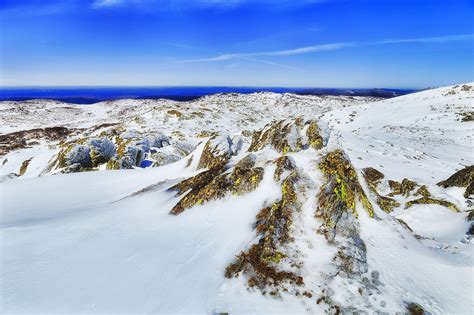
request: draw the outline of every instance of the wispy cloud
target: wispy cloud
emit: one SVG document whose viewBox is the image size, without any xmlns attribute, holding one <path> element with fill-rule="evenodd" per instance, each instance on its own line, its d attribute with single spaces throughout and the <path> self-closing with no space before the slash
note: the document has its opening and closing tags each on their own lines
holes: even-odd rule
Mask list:
<svg viewBox="0 0 474 315">
<path fill-rule="evenodd" d="M 140 10 L 144 9 L 157 11 L 170 10 L 205 9 L 209 8 L 224 9 L 232 9 L 247 5 L 264 7 L 267 9 L 287 9 L 303 7 L 309 5 L 326 2 L 329 0 L 301 0 L 297 1 L 293 0 L 94 0 L 92 4 L 92 8 L 99 9 L 110 8 L 120 6 L 122 5 L 135 8 Z"/>
<path fill-rule="evenodd" d="M 33 17 L 55 15 L 69 11 L 76 5 L 76 0 L 65 0 L 61 2 L 53 2 L 41 4 L 29 3 L 22 4 L 22 3 L 17 4 L 0 8 L 0 16 L 3 18 L 28 18 Z"/>
<path fill-rule="evenodd" d="M 103 8 L 112 7 L 120 5 L 122 5 L 127 1 L 123 0 L 96 0 L 92 3 L 92 7 L 95 8 Z"/>
<path fill-rule="evenodd" d="M 296 55 L 314 52 L 324 51 L 337 50 L 348 47 L 354 46 L 354 43 L 348 42 L 343 42 L 339 43 L 335 43 L 318 45 L 302 47 L 293 49 L 286 50 L 268 51 L 257 52 L 243 53 L 237 53 L 223 54 L 212 57 L 206 58 L 186 60 L 179 61 L 183 63 L 196 62 L 207 62 L 224 61 L 234 59 L 254 57 L 265 56 L 285 56 Z"/>
<path fill-rule="evenodd" d="M 378 45 L 385 44 L 409 43 L 439 43 L 457 41 L 468 41 L 474 39 L 474 34 L 460 34 L 458 35 L 453 35 L 433 37 L 412 38 L 408 39 L 387 39 L 380 41 L 372 43 Z"/>
<path fill-rule="evenodd" d="M 265 56 L 269 57 L 288 56 L 338 50 L 356 47 L 366 46 L 394 44 L 411 43 L 440 43 L 458 41 L 467 41 L 474 40 L 474 34 L 460 34 L 458 35 L 453 35 L 433 37 L 410 38 L 400 39 L 386 39 L 377 41 L 365 42 L 341 42 L 324 44 L 295 48 L 286 50 L 264 51 L 260 52 L 238 53 L 227 53 L 205 58 L 193 59 L 178 61 L 178 63 L 212 62 L 226 61 L 234 59 L 238 59 Z"/>
</svg>

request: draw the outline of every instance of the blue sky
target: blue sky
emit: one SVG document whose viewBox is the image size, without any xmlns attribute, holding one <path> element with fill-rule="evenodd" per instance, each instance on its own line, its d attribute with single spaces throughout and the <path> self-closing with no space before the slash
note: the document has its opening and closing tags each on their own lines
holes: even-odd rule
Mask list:
<svg viewBox="0 0 474 315">
<path fill-rule="evenodd" d="M 188 85 L 203 86 L 362 87 L 420 88 L 474 81 L 474 1 L 468 0 L 205 0 L 0 0 L 0 82 L 2 86 L 115 85 L 162 86 Z"/>
</svg>

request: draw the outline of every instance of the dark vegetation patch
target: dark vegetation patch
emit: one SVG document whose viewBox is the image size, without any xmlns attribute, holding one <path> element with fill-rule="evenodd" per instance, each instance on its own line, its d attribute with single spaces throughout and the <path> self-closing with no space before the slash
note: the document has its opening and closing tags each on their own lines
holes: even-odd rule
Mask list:
<svg viewBox="0 0 474 315">
<path fill-rule="evenodd" d="M 27 130 L 18 131 L 2 135 L 0 135 L 0 156 L 5 155 L 11 151 L 15 150 L 20 149 L 31 147 L 31 141 L 35 141 L 39 139 L 46 139 L 52 141 L 56 141 L 61 140 L 70 135 L 82 130 L 83 129 L 71 129 L 64 127 L 49 127 L 45 128 L 39 128 Z"/>
</svg>

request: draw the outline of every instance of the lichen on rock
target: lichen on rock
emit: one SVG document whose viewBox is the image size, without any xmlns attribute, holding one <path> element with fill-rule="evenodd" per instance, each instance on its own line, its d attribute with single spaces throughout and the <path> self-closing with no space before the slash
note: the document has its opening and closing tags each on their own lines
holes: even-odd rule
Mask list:
<svg viewBox="0 0 474 315">
<path fill-rule="evenodd" d="M 376 202 L 379 207 L 384 211 L 388 213 L 392 211 L 396 207 L 401 205 L 395 200 L 389 197 L 384 196 L 379 193 L 377 189 L 378 185 L 384 177 L 384 174 L 374 168 L 370 167 L 363 169 L 363 175 L 367 183 L 369 188 L 376 196 Z"/>
<path fill-rule="evenodd" d="M 427 315 L 430 313 L 425 312 L 424 308 L 420 305 L 416 303 L 412 302 L 406 304 L 406 309 L 409 315 Z"/>
<path fill-rule="evenodd" d="M 448 201 L 434 198 L 430 197 L 423 197 L 421 198 L 409 201 L 405 203 L 405 209 L 406 209 L 414 205 L 423 204 L 437 204 L 448 208 L 456 212 L 460 212 L 457 206 L 452 203 Z"/>
<path fill-rule="evenodd" d="M 100 138 L 96 139 L 93 139 L 88 142 L 90 148 L 90 154 L 92 166 L 96 167 L 101 164 L 106 163 L 113 157 L 116 155 L 116 148 L 115 144 L 106 138 Z"/>
<path fill-rule="evenodd" d="M 297 152 L 308 147 L 319 149 L 323 147 L 323 139 L 320 134 L 320 130 L 316 121 L 311 120 L 304 124 L 302 118 L 297 118 L 293 121 L 285 120 L 275 121 L 267 125 L 262 129 L 254 132 L 252 136 L 252 141 L 249 150 L 251 152 L 260 150 L 269 145 L 279 152 L 285 154 L 292 152 Z M 303 138 L 305 128 L 306 128 L 306 132 L 305 136 L 308 142 Z"/>
<path fill-rule="evenodd" d="M 230 176 L 231 184 L 231 189 L 234 194 L 241 194 L 255 190 L 263 178 L 264 173 L 264 169 L 261 167 L 253 167 L 255 164 L 255 155 L 247 155 L 235 166 Z"/>
<path fill-rule="evenodd" d="M 420 195 L 424 197 L 431 197 L 431 194 L 428 189 L 426 185 L 421 185 L 415 193 L 414 195 L 416 196 L 420 196 Z"/>
<path fill-rule="evenodd" d="M 315 149 L 321 149 L 323 146 L 323 139 L 320 133 L 320 130 L 318 125 L 316 121 L 312 120 L 307 123 L 308 127 L 307 128 L 306 134 L 308 138 L 309 146 Z"/>
<path fill-rule="evenodd" d="M 273 161 L 273 162 L 276 166 L 274 174 L 274 180 L 278 182 L 282 177 L 282 175 L 286 172 L 290 172 L 296 169 L 296 165 L 293 158 L 290 157 L 285 155 L 278 158 Z"/>
<path fill-rule="evenodd" d="M 296 186 L 300 178 L 297 172 L 295 170 L 282 181 L 282 198 L 271 206 L 263 208 L 257 215 L 254 226 L 260 238 L 257 244 L 252 245 L 247 251 L 241 253 L 236 257 L 235 261 L 226 268 L 225 276 L 228 278 L 236 277 L 243 273 L 248 276 L 248 284 L 251 288 L 255 286 L 263 290 L 267 286 L 276 286 L 287 282 L 291 284 L 299 285 L 303 285 L 303 278 L 294 272 L 288 271 L 279 271 L 278 264 L 288 256 L 283 251 L 284 245 L 292 240 L 290 233 L 290 229 L 294 212 L 301 210 L 301 205 L 298 200 L 296 192 Z"/>
<path fill-rule="evenodd" d="M 389 180 L 389 185 L 392 190 L 392 192 L 387 196 L 403 195 L 401 196 L 408 197 L 410 193 L 410 192 L 414 190 L 417 185 L 417 183 L 406 178 L 404 178 L 401 183 L 393 180 Z"/>
<path fill-rule="evenodd" d="M 231 156 L 237 155 L 241 149 L 243 144 L 243 139 L 239 136 L 234 136 L 228 135 L 226 136 L 216 137 L 212 137 L 207 141 L 205 145 L 199 161 L 198 167 L 199 169 L 208 168 L 210 169 L 215 168 L 222 168 L 226 165 L 229 160 Z"/>
<path fill-rule="evenodd" d="M 33 158 L 32 157 L 22 162 L 21 166 L 19 170 L 19 176 L 23 176 L 26 172 L 27 168 L 28 168 L 29 164 Z"/>
<path fill-rule="evenodd" d="M 385 177 L 383 173 L 374 168 L 370 167 L 363 169 L 363 174 L 365 179 L 369 186 L 376 188 L 377 186 L 380 182 Z"/>
<path fill-rule="evenodd" d="M 453 187 L 465 187 L 467 188 L 464 194 L 464 197 L 467 198 L 474 194 L 474 165 L 470 165 L 456 172 L 447 179 L 440 182 L 437 185 L 444 188 Z"/>
<path fill-rule="evenodd" d="M 320 195 L 320 210 L 325 218 L 330 220 L 331 213 L 335 208 L 339 208 L 345 211 L 349 211 L 356 217 L 358 216 L 356 208 L 356 200 L 360 201 L 363 207 L 372 218 L 374 215 L 373 208 L 364 191 L 359 182 L 357 174 L 349 160 L 340 149 L 328 153 L 318 165 L 326 178 L 326 183 L 321 190 Z M 330 225 L 332 223 L 326 222 Z"/>
<path fill-rule="evenodd" d="M 177 197 L 185 194 L 173 208 L 170 213 L 176 215 L 197 204 L 201 204 L 216 199 L 222 198 L 230 192 L 237 195 L 248 193 L 256 189 L 263 178 L 264 170 L 262 167 L 254 167 L 255 163 L 255 156 L 249 154 L 233 167 L 231 172 L 226 171 L 223 163 L 217 164 L 213 167 L 198 174 L 190 178 L 184 180 L 170 188 L 169 190 L 177 192 Z"/>
</svg>

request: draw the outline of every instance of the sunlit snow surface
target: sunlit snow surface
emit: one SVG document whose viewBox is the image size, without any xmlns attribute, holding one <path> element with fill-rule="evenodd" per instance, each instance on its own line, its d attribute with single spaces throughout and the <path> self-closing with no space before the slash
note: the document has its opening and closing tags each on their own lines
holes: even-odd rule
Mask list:
<svg viewBox="0 0 474 315">
<path fill-rule="evenodd" d="M 241 196 L 233 196 L 196 206 L 177 216 L 168 213 L 179 199 L 166 190 L 179 180 L 196 174 L 195 168 L 187 167 L 187 159 L 156 168 L 38 176 L 49 160 L 58 150 L 41 143 L 35 147 L 11 152 L 0 159 L 2 176 L 17 171 L 23 160 L 34 156 L 25 176 L 0 182 L 1 209 L 0 226 L 0 312 L 5 313 L 19 312 L 64 313 L 215 313 L 287 313 L 322 312 L 321 306 L 313 299 L 297 297 L 289 293 L 275 298 L 246 287 L 245 278 L 225 279 L 224 270 L 237 254 L 257 240 L 252 225 L 259 210 L 280 198 L 280 189 L 273 179 L 273 165 L 266 166 L 264 179 L 255 191 Z M 369 297 L 370 302 L 389 314 L 404 310 L 404 301 L 414 301 L 435 314 L 471 314 L 473 307 L 473 247 L 465 234 L 470 224 L 465 220 L 467 207 L 460 188 L 441 189 L 435 184 L 465 166 L 474 164 L 474 122 L 461 123 L 457 112 L 472 110 L 474 92 L 460 91 L 454 95 L 448 94 L 450 87 L 379 101 L 361 98 L 335 97 L 322 98 L 260 93 L 249 95 L 217 95 L 189 102 L 127 100 L 83 106 L 35 100 L 29 113 L 11 111 L 18 104 L 11 102 L 0 103 L 1 133 L 60 124 L 71 127 L 85 127 L 112 121 L 126 122 L 128 117 L 141 116 L 146 123 L 138 125 L 130 118 L 128 124 L 136 129 L 157 130 L 166 134 L 179 130 L 195 145 L 202 141 L 194 136 L 201 129 L 232 133 L 260 128 L 273 119 L 301 116 L 307 119 L 319 119 L 329 149 L 343 147 L 357 170 L 370 166 L 381 170 L 388 178 L 398 180 L 408 177 L 426 185 L 434 195 L 450 200 L 462 210 L 459 214 L 438 205 L 418 205 L 405 210 L 402 206 L 389 215 L 376 208 L 380 220 L 375 220 L 360 211 L 361 237 L 366 242 L 369 271 L 380 272 L 381 294 Z M 313 189 L 294 223 L 299 232 L 295 236 L 295 245 L 302 254 L 305 285 L 317 292 L 324 282 L 335 249 L 316 231 L 320 224 L 314 217 L 317 190 L 322 182 L 317 166 L 319 157 L 313 149 L 291 154 L 300 169 L 311 180 Z M 334 292 L 333 299 L 343 305 L 364 309 L 364 303 L 350 279 L 337 276 L 330 284 Z M 205 116 L 178 122 L 164 113 L 172 107 L 186 114 L 201 110 Z M 413 235 L 398 223 L 397 218 L 406 222 L 413 230 Z M 154 190 L 139 194 L 133 193 L 154 184 Z M 272 149 L 260 154 L 275 155 Z M 416 240 L 414 233 L 424 237 Z M 74 108 L 73 113 L 63 107 Z"/>
</svg>

